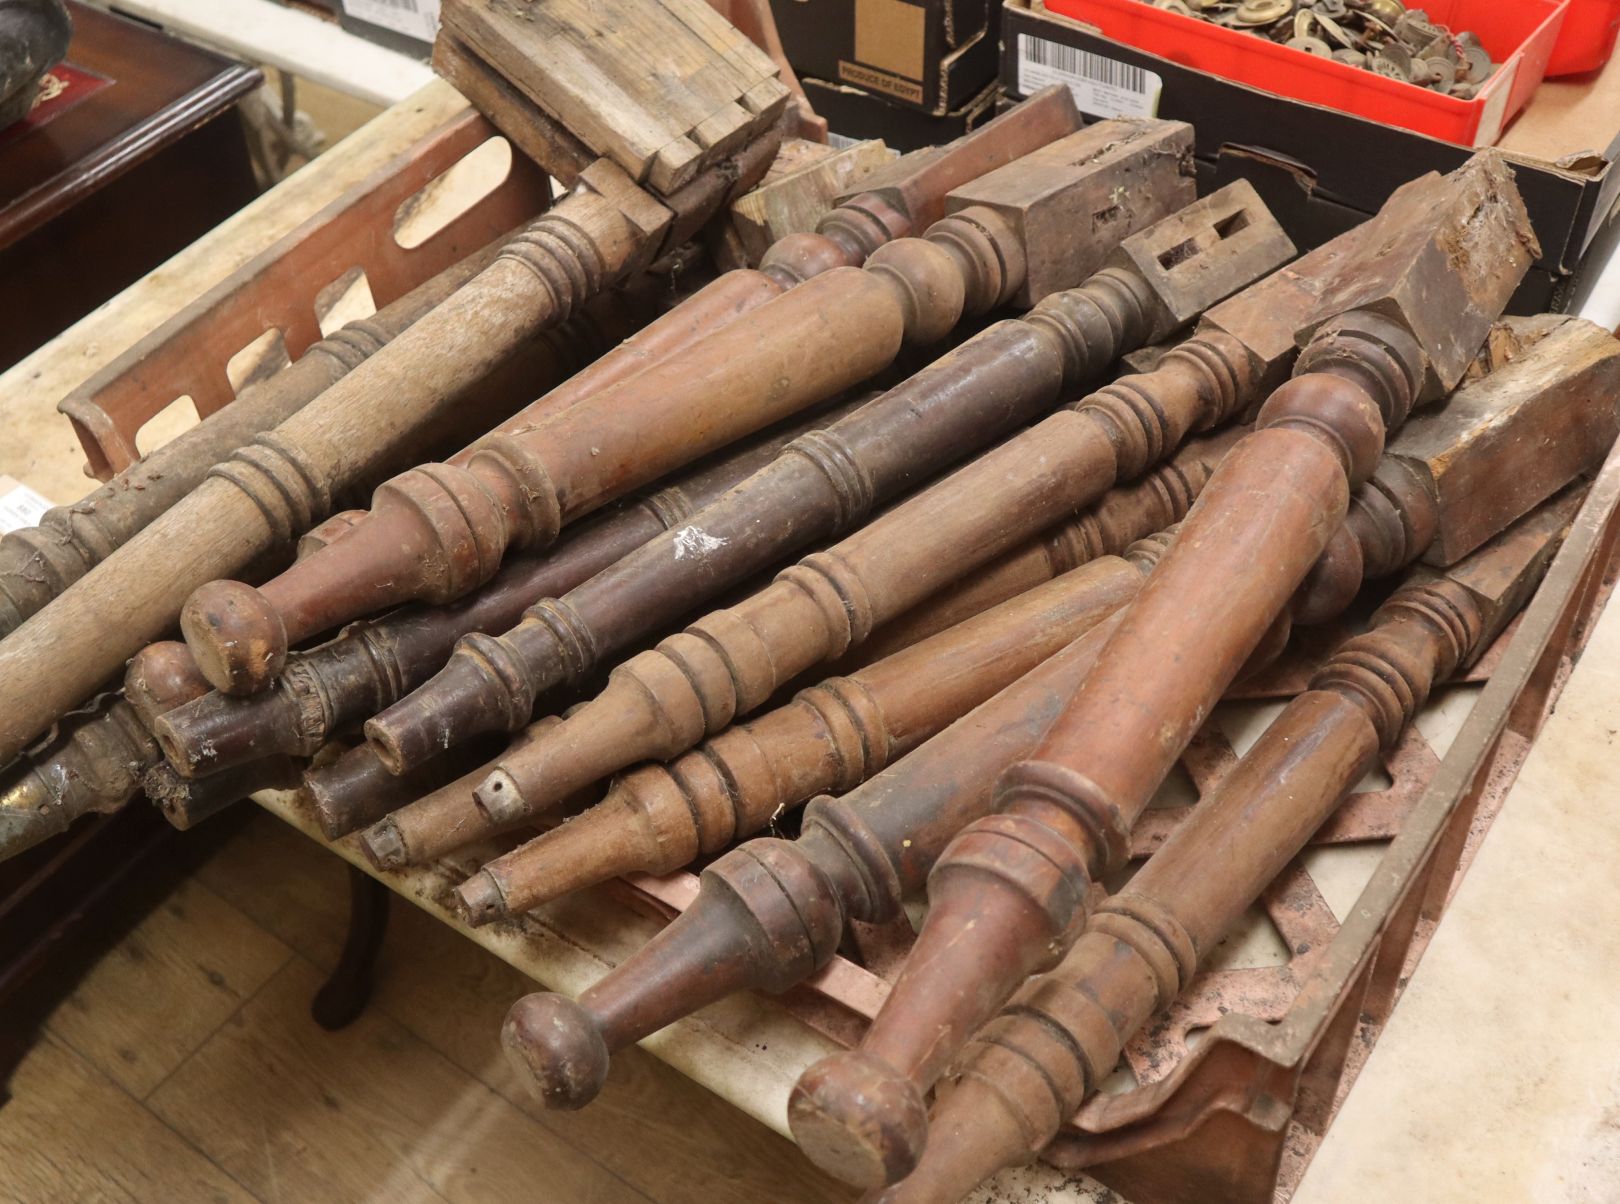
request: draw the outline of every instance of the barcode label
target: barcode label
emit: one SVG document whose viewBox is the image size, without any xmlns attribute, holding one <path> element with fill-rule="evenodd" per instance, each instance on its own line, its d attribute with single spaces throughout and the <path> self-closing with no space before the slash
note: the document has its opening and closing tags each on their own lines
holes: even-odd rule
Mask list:
<svg viewBox="0 0 1620 1204">
<path fill-rule="evenodd" d="M 1157 73 L 1046 39 L 1019 34 L 1019 89 L 1025 96 L 1057 82 L 1068 86 L 1078 108 L 1085 114 L 1102 117 L 1155 117 L 1164 81 Z"/>
<path fill-rule="evenodd" d="M 9 477 L 0 477 L 0 533 L 6 533 L 28 527 L 36 526 L 45 512 L 51 508 L 51 503 L 37 492 Z"/>
<path fill-rule="evenodd" d="M 351 16 L 424 41 L 433 41 L 438 28 L 440 0 L 343 0 L 343 8 Z"/>
</svg>

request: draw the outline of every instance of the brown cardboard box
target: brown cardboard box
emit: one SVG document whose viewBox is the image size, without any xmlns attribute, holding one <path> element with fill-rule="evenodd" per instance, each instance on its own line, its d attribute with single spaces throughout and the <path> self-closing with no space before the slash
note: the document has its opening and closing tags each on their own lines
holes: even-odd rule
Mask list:
<svg viewBox="0 0 1620 1204">
<path fill-rule="evenodd" d="M 854 87 L 837 85 L 810 78 L 800 80 L 813 107 L 827 120 L 832 137 L 854 141 L 881 138 L 890 148 L 902 152 L 951 141 L 993 115 L 1000 95 L 998 86 L 993 80 L 983 91 L 956 110 L 940 115 L 921 112 Z"/>
<path fill-rule="evenodd" d="M 940 117 L 959 111 L 994 81 L 997 73 L 999 0 L 772 0 L 772 10 L 788 61 L 799 75 L 822 81 L 824 87 L 844 86 Z"/>
<path fill-rule="evenodd" d="M 1241 177 L 1251 180 L 1301 249 L 1313 247 L 1373 214 L 1397 186 L 1430 170 L 1448 172 L 1467 158 L 1471 150 L 1345 113 L 1273 95 L 1143 52 L 1101 36 L 1092 26 L 1047 11 L 1040 0 L 1006 0 L 1003 21 L 1002 88 L 1013 99 L 1054 81 L 1068 83 L 1088 116 L 1150 115 L 1192 122 L 1202 191 Z M 1499 143 L 1511 160 L 1543 252 L 1511 305 L 1513 313 L 1560 309 L 1592 238 L 1612 216 L 1620 188 L 1620 61 L 1619 56 L 1593 78 L 1545 82 Z"/>
</svg>

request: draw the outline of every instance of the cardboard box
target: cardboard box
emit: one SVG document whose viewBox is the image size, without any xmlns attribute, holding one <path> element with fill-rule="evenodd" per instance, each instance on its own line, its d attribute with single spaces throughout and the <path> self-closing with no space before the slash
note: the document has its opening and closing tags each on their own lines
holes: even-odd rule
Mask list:
<svg viewBox="0 0 1620 1204">
<path fill-rule="evenodd" d="M 881 139 L 892 149 L 902 152 L 951 141 L 994 115 L 1000 92 L 994 81 L 962 107 L 945 115 L 932 115 L 889 102 L 885 98 L 848 86 L 842 86 L 811 78 L 801 78 L 806 94 L 817 113 L 827 120 L 831 137 L 837 145 L 868 139 Z"/>
<path fill-rule="evenodd" d="M 940 118 L 959 111 L 996 81 L 999 57 L 999 0 L 772 0 L 772 10 L 787 59 L 801 77 L 813 77 L 828 86 L 848 86 Z"/>
<path fill-rule="evenodd" d="M 1014 100 L 1051 82 L 1068 83 L 1081 110 L 1091 116 L 1154 115 L 1193 123 L 1201 193 L 1239 177 L 1251 180 L 1301 249 L 1316 246 L 1374 213 L 1399 184 L 1428 171 L 1451 171 L 1472 153 L 1469 149 L 1224 80 L 1102 37 L 1094 28 L 1047 11 L 1040 0 L 1007 0 L 1003 20 L 1002 88 Z M 1560 309 L 1590 241 L 1612 215 L 1620 189 L 1620 62 L 1618 58 L 1591 80 L 1545 82 L 1499 143 L 1510 159 L 1543 251 L 1510 307 L 1518 313 Z"/>
</svg>

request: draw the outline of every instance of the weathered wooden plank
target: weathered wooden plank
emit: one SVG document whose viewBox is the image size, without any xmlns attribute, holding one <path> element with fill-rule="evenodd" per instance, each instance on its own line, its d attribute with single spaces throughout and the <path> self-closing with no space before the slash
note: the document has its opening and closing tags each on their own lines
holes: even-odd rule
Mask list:
<svg viewBox="0 0 1620 1204">
<path fill-rule="evenodd" d="M 780 115 L 788 100 L 790 94 L 786 86 L 778 79 L 772 79 L 760 83 L 743 96 L 742 103 L 745 107 L 758 114 L 765 125 L 775 121 Z"/>
<path fill-rule="evenodd" d="M 750 139 L 752 127 L 755 123 L 753 115 L 734 102 L 727 102 L 692 130 L 692 138 L 706 155 L 726 152 L 744 144 Z"/>
<path fill-rule="evenodd" d="M 612 159 L 637 180 L 665 192 L 678 188 L 714 159 L 751 139 L 779 116 L 788 95 L 773 61 L 699 0 L 546 0 L 448 0 L 443 9 L 443 38 L 460 44 L 441 54 L 446 70 L 465 79 L 474 58 L 593 150 Z M 514 107 L 487 79 L 482 83 L 497 111 L 513 111 Z"/>
<path fill-rule="evenodd" d="M 519 27 L 508 12 L 493 9 L 489 0 L 452 0 L 443 10 L 444 27 L 453 31 L 485 61 L 596 152 L 609 157 L 635 179 L 644 180 L 658 151 L 671 140 L 666 125 L 645 111 L 639 100 L 602 72 L 568 37 L 543 35 L 541 30 Z"/>
<path fill-rule="evenodd" d="M 447 29 L 436 39 L 433 56 L 433 67 L 495 125 L 514 145 L 565 186 L 571 187 L 578 175 L 598 156 L 479 56 L 477 52 Z"/>
<path fill-rule="evenodd" d="M 767 176 L 767 180 L 732 204 L 732 221 L 750 262 L 757 263 L 771 244 L 788 234 L 815 230 L 816 223 L 833 205 L 838 196 L 848 192 L 859 178 L 895 157 L 881 140 L 865 141 L 839 151 L 817 144 L 794 140 L 785 144 L 777 159 L 797 159 L 785 171 Z"/>
<path fill-rule="evenodd" d="M 778 78 L 780 69 L 766 52 L 749 40 L 737 27 L 727 20 L 706 0 L 664 0 L 664 6 L 669 13 L 692 29 L 710 45 L 723 54 L 739 86 L 739 92 L 745 93 L 764 80 Z"/>
</svg>

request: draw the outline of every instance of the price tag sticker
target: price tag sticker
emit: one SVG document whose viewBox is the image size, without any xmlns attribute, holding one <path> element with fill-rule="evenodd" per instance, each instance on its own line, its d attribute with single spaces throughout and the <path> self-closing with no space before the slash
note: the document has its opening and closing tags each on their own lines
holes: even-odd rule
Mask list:
<svg viewBox="0 0 1620 1204">
<path fill-rule="evenodd" d="M 52 507 L 52 503 L 35 491 L 9 477 L 0 476 L 0 533 L 7 533 L 23 528 L 37 526 L 44 513 Z"/>
<path fill-rule="evenodd" d="M 1026 96 L 1057 82 L 1068 87 L 1080 112 L 1104 118 L 1130 117 L 1143 118 L 1156 116 L 1164 81 L 1157 73 L 1046 39 L 1020 33 L 1018 52 L 1018 89 Z"/>
</svg>

